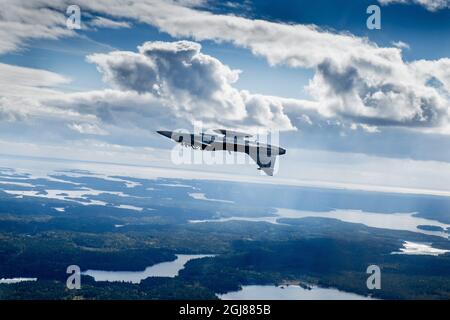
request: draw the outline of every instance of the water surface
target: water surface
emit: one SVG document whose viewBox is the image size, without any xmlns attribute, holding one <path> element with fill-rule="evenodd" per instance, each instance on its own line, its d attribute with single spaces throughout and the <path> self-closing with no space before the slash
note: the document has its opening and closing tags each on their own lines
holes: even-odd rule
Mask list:
<svg viewBox="0 0 450 320">
<path fill-rule="evenodd" d="M 313 286 L 310 290 L 297 285 L 282 286 L 268 285 L 251 285 L 249 286 L 243 286 L 241 290 L 219 295 L 216 295 L 222 300 L 371 300 L 373 298 L 352 293 L 342 291 L 332 288 L 322 288 Z"/>
<path fill-rule="evenodd" d="M 190 223 L 219 222 L 233 221 L 235 220 L 242 221 L 265 222 L 275 224 L 280 224 L 277 219 L 284 218 L 304 218 L 309 217 L 332 218 L 351 223 L 360 223 L 370 227 L 381 228 L 385 229 L 410 231 L 429 235 L 433 235 L 448 238 L 449 234 L 443 231 L 427 230 L 416 228 L 421 225 L 426 225 L 440 227 L 446 230 L 450 225 L 434 220 L 415 216 L 415 213 L 379 213 L 367 212 L 360 210 L 348 210 L 338 209 L 330 211 L 319 212 L 313 211 L 307 211 L 282 208 L 278 208 L 275 216 L 259 217 L 226 217 L 217 219 L 201 220 L 191 220 Z"/>
<path fill-rule="evenodd" d="M 180 270 L 184 268 L 185 264 L 189 261 L 194 259 L 198 259 L 206 257 L 212 257 L 215 255 L 194 255 L 178 254 L 176 260 L 168 262 L 159 263 L 148 267 L 142 271 L 113 271 L 91 270 L 87 270 L 81 274 L 92 276 L 97 281 L 120 282 L 140 283 L 143 280 L 149 277 L 173 277 L 177 276 Z"/>
</svg>

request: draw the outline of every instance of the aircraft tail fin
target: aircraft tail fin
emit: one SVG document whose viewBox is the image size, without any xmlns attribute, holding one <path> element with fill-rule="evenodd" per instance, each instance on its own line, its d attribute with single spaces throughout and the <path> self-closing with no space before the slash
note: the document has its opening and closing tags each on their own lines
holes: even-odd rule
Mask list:
<svg viewBox="0 0 450 320">
<path fill-rule="evenodd" d="M 265 174 L 269 176 L 273 176 L 275 172 L 276 168 L 276 165 L 277 155 L 272 155 L 269 149 L 265 148 L 255 147 L 257 148 L 250 148 L 248 155 L 255 161 L 258 166 L 258 170 L 262 170 Z"/>
</svg>

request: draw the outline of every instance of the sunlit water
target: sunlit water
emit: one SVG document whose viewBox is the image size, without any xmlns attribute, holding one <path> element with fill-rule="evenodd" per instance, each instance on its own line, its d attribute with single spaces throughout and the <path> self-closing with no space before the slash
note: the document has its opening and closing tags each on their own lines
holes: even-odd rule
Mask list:
<svg viewBox="0 0 450 320">
<path fill-rule="evenodd" d="M 442 231 L 435 231 L 418 229 L 417 226 L 422 225 L 426 225 L 435 226 L 447 229 L 450 225 L 446 224 L 430 219 L 415 216 L 414 213 L 394 213 L 390 214 L 366 212 L 359 210 L 344 210 L 340 209 L 324 212 L 306 211 L 282 208 L 278 208 L 275 216 L 265 217 L 229 217 L 217 219 L 205 220 L 191 220 L 190 223 L 219 222 L 233 221 L 236 220 L 242 221 L 265 222 L 275 224 L 280 224 L 277 219 L 284 218 L 304 218 L 309 217 L 332 218 L 351 223 L 360 223 L 370 227 L 383 228 L 393 230 L 402 230 L 409 231 L 448 238 L 449 234 Z"/>
<path fill-rule="evenodd" d="M 241 290 L 224 294 L 217 295 L 219 299 L 226 300 L 368 300 L 372 298 L 331 288 L 312 287 L 311 289 L 306 289 L 296 285 L 282 286 L 252 285 L 250 286 L 243 286 Z"/>
<path fill-rule="evenodd" d="M 449 252 L 450 252 L 450 250 L 449 250 L 434 248 L 428 243 L 416 243 L 408 241 L 404 241 L 403 248 L 398 249 L 401 251 L 396 252 L 392 252 L 392 254 L 416 255 L 424 255 L 437 256 L 445 254 Z"/>
<path fill-rule="evenodd" d="M 203 193 L 188 193 L 189 196 L 194 199 L 199 200 L 216 202 L 229 203 L 234 203 L 234 201 L 218 199 L 209 198 Z"/>
<path fill-rule="evenodd" d="M 16 278 L 0 278 L 0 284 L 13 284 L 23 282 L 32 282 L 37 281 L 37 278 L 26 278 L 18 277 Z"/>
<path fill-rule="evenodd" d="M 192 255 L 178 254 L 176 260 L 168 262 L 159 263 L 148 267 L 142 271 L 113 271 L 91 270 L 87 270 L 81 274 L 92 276 L 97 281 L 120 282 L 140 283 L 143 280 L 149 277 L 173 277 L 177 276 L 180 270 L 183 269 L 186 263 L 191 260 L 207 257 L 212 257 L 215 255 Z"/>
</svg>

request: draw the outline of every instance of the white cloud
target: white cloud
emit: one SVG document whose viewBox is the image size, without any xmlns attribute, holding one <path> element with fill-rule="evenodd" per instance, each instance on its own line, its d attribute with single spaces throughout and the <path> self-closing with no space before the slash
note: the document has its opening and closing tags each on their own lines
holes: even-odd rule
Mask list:
<svg viewBox="0 0 450 320">
<path fill-rule="evenodd" d="M 114 29 L 121 28 L 130 28 L 131 26 L 132 25 L 128 22 L 124 21 L 117 21 L 102 17 L 95 17 L 95 18 L 91 20 L 89 24 L 94 27 L 105 28 L 110 28 Z"/>
<path fill-rule="evenodd" d="M 313 68 L 317 72 L 307 88 L 320 115 L 371 126 L 402 126 L 415 128 L 427 132 L 449 132 L 449 86 L 450 68 L 440 68 L 446 65 L 446 59 L 406 63 L 403 59 L 401 50 L 395 47 L 387 48 L 380 47 L 364 38 L 322 30 L 318 26 L 285 24 L 210 13 L 196 8 L 205 6 L 203 1 L 160 1 L 152 0 L 140 1 L 118 0 L 113 2 L 102 0 L 95 1 L 75 0 L 69 4 L 77 4 L 85 11 L 106 15 L 115 19 L 124 18 L 150 24 L 175 37 L 188 37 L 199 41 L 203 40 L 226 41 L 250 50 L 256 55 L 265 57 L 270 65 L 283 64 L 291 67 Z M 171 73 L 163 70 L 163 62 L 156 68 L 148 61 L 155 60 L 147 54 L 164 54 L 164 43 L 154 44 L 151 48 L 140 48 L 140 53 L 120 52 L 92 57 L 104 74 L 105 79 L 122 91 L 129 85 L 139 92 L 150 82 L 157 85 L 152 89 L 154 94 L 159 90 L 165 101 L 171 96 L 180 115 L 188 117 L 191 111 L 201 111 L 199 117 L 220 125 L 217 116 L 218 108 L 206 107 L 205 102 L 209 101 L 226 111 L 221 115 L 227 125 L 252 122 L 256 125 L 290 127 L 289 119 L 283 115 L 279 100 L 263 98 L 237 91 L 232 85 L 237 73 L 213 58 L 190 48 L 183 53 L 193 56 L 183 56 L 178 48 L 176 59 L 168 59 L 173 64 L 178 63 L 177 71 L 188 70 L 190 76 L 198 75 L 209 67 L 212 83 L 211 87 L 194 87 L 202 82 L 194 77 L 188 91 L 184 88 L 180 77 L 177 82 Z M 0 44 L 0 51 L 16 50 L 27 38 L 68 36 L 73 34 L 64 28 L 64 13 L 69 1 L 63 0 L 58 2 L 47 0 L 33 2 L 4 0 L 12 9 L 0 16 L 1 29 L 5 36 Z M 258 111 L 269 112 L 271 118 L 265 122 L 261 112 L 253 115 L 248 112 L 253 109 L 258 100 Z M 193 67 L 183 68 L 179 62 L 183 60 L 193 59 Z M 420 1 L 425 5 L 436 6 L 437 1 Z M 194 99 L 206 96 L 211 99 L 200 99 L 198 106 L 194 106 Z M 166 82 L 150 78 L 154 76 L 162 76 Z M 117 77 L 118 73 L 128 75 L 124 80 Z M 303 113 L 303 103 L 298 103 L 302 106 L 295 113 Z M 141 68 L 149 73 L 138 72 Z M 432 85 L 436 81 L 442 85 Z M 119 65 L 123 70 L 116 70 Z M 43 13 L 47 16 L 41 19 Z"/>
<path fill-rule="evenodd" d="M 72 36 L 76 33 L 66 27 L 66 18 L 64 14 L 67 7 L 63 2 L 51 1 L 25 1 L 3 0 L 1 2 L 2 9 L 0 12 L 0 53 L 4 53 L 19 50 L 28 39 L 56 39 L 68 36 Z"/>
<path fill-rule="evenodd" d="M 96 135 L 108 135 L 107 131 L 99 127 L 98 125 L 90 123 L 72 123 L 68 125 L 69 128 L 81 134 Z"/>
<path fill-rule="evenodd" d="M 195 123 L 203 121 L 212 126 L 229 126 L 238 128 L 244 125 L 255 128 L 266 127 L 281 129 L 293 129 L 289 119 L 284 113 L 282 105 L 276 98 L 253 95 L 245 91 L 240 92 L 231 85 L 238 79 L 239 71 L 231 69 L 213 57 L 201 53 L 199 44 L 191 42 L 182 42 L 168 43 L 157 42 L 144 44 L 138 53 L 128 52 L 113 52 L 109 54 L 90 56 L 90 60 L 97 63 L 107 82 L 111 83 L 115 89 L 69 93 L 61 91 L 58 87 L 69 83 L 70 79 L 56 73 L 37 69 L 0 64 L 0 72 L 5 76 L 0 79 L 0 117 L 2 121 L 21 121 L 20 127 L 29 126 L 24 132 L 29 134 L 32 126 L 37 133 L 51 123 L 52 135 L 68 136 L 67 129 L 82 134 L 109 136 L 117 140 L 125 140 L 120 135 L 127 136 L 131 139 L 139 130 L 142 137 L 147 136 L 154 130 L 164 128 L 186 128 Z"/>
<path fill-rule="evenodd" d="M 181 6 L 174 2 L 147 1 L 139 3 L 133 3 L 125 8 L 118 6 L 108 6 L 108 12 L 113 15 L 135 19 L 153 25 L 175 37 L 191 37 L 198 40 L 228 41 L 236 45 L 250 49 L 254 54 L 265 57 L 270 64 L 284 64 L 292 67 L 313 68 L 317 71 L 307 90 L 320 105 L 321 115 L 329 117 L 338 117 L 374 126 L 390 125 L 441 130 L 449 127 L 449 86 L 444 86 L 441 91 L 427 84 L 429 79 L 417 75 L 412 63 L 403 62 L 401 50 L 395 47 L 389 48 L 380 47 L 364 38 L 360 38 L 349 34 L 340 34 L 322 30 L 316 26 L 308 25 L 291 25 L 260 20 L 254 20 L 233 16 L 220 15 Z M 104 10 L 104 4 L 96 2 L 95 10 Z M 434 66 L 439 65 L 441 61 L 427 61 Z M 442 70 L 448 78 L 450 69 Z"/>
<path fill-rule="evenodd" d="M 386 4 L 384 5 L 396 3 L 407 4 L 415 4 L 420 5 L 431 11 L 435 11 L 447 8 L 450 8 L 450 0 L 377 0 L 382 4 Z"/>
<path fill-rule="evenodd" d="M 88 57 L 88 61 L 96 64 L 99 70 L 103 75 L 104 80 L 120 90 L 137 92 L 141 94 L 150 94 L 160 100 L 165 110 L 170 109 L 174 116 L 187 118 L 193 123 L 201 121 L 207 124 L 223 125 L 231 127 L 262 127 L 290 131 L 293 127 L 288 117 L 283 111 L 283 106 L 279 99 L 237 90 L 233 85 L 238 80 L 240 71 L 231 69 L 213 57 L 202 53 L 200 44 L 186 41 L 176 42 L 147 42 L 140 46 L 139 53 L 118 51 L 107 54 L 95 54 Z"/>
<path fill-rule="evenodd" d="M 392 44 L 393 46 L 398 48 L 401 49 L 410 49 L 410 48 L 409 44 L 406 43 L 402 41 L 393 41 Z"/>
<path fill-rule="evenodd" d="M 351 130 L 356 130 L 361 129 L 366 132 L 371 133 L 377 133 L 381 131 L 375 126 L 371 126 L 364 124 L 358 124 L 352 123 L 350 127 Z"/>
<path fill-rule="evenodd" d="M 43 118 L 64 117 L 68 119 L 79 118 L 89 118 L 89 115 L 76 114 L 73 110 L 65 110 L 41 104 L 41 101 L 62 93 L 56 87 L 70 83 L 70 79 L 62 75 L 44 70 L 17 66 L 0 63 L 0 100 L 0 120 L 9 121 L 23 120 L 30 117 L 39 117 Z"/>
<path fill-rule="evenodd" d="M 92 117 L 91 121 L 82 121 L 88 123 L 102 125 L 102 128 L 110 133 L 110 135 L 119 134 L 123 134 L 127 143 L 132 143 L 133 130 L 140 129 L 144 130 L 147 134 L 158 129 L 167 127 L 178 128 L 186 128 L 190 122 L 179 116 L 175 113 L 176 110 L 170 105 L 164 105 L 162 100 L 150 93 L 139 93 L 135 91 L 127 91 L 107 89 L 102 90 L 72 93 L 68 93 L 63 95 L 56 95 L 51 99 L 47 99 L 42 103 L 64 110 L 71 110 L 77 113 L 88 115 Z"/>
<path fill-rule="evenodd" d="M 38 94 L 40 96 L 51 94 L 55 92 L 53 87 L 70 83 L 71 79 L 56 73 L 40 69 L 29 68 L 0 63 L 0 73 L 3 77 L 0 77 L 0 96 L 4 97 L 7 96 L 13 96 L 18 97 L 26 95 Z"/>
</svg>

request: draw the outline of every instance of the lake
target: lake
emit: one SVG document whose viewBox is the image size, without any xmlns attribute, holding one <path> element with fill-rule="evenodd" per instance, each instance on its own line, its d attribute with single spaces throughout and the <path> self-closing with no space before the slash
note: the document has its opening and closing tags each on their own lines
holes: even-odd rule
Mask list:
<svg viewBox="0 0 450 320">
<path fill-rule="evenodd" d="M 14 278 L 1 278 L 0 280 L 0 284 L 13 284 L 22 282 L 26 282 L 30 281 L 32 282 L 37 281 L 37 278 L 31 278 L 18 277 Z"/>
<path fill-rule="evenodd" d="M 416 243 L 409 241 L 405 241 L 403 244 L 403 248 L 400 248 L 400 251 L 396 252 L 392 252 L 391 254 L 415 255 L 424 255 L 437 256 L 445 254 L 449 252 L 450 252 L 450 250 L 442 249 L 440 249 L 432 247 L 430 243 Z"/>
<path fill-rule="evenodd" d="M 346 292 L 331 288 L 322 288 L 313 286 L 309 290 L 297 285 L 282 286 L 268 285 L 250 285 L 248 286 L 243 286 L 241 290 L 218 295 L 218 298 L 222 300 L 372 300 L 373 298 L 352 293 Z"/>
<path fill-rule="evenodd" d="M 149 277 L 176 277 L 181 269 L 183 269 L 186 263 L 191 260 L 209 257 L 214 257 L 214 255 L 202 254 L 204 255 L 196 255 L 178 254 L 176 260 L 168 262 L 159 263 L 148 267 L 142 271 L 112 271 L 92 270 L 88 270 L 81 273 L 84 275 L 88 275 L 92 277 L 97 281 L 120 282 L 128 282 L 136 284 Z"/>
<path fill-rule="evenodd" d="M 217 219 L 201 220 L 191 220 L 190 223 L 219 222 L 223 222 L 237 220 L 242 221 L 265 222 L 275 224 L 279 224 L 278 219 L 283 218 L 290 218 L 297 219 L 309 217 L 330 218 L 337 219 L 345 222 L 354 223 L 360 223 L 370 227 L 381 228 L 393 230 L 399 230 L 410 231 L 429 235 L 433 235 L 448 238 L 449 234 L 445 232 L 420 229 L 416 226 L 425 225 L 440 227 L 446 230 L 450 225 L 446 224 L 430 219 L 415 216 L 415 213 L 379 213 L 367 212 L 360 210 L 348 210 L 338 209 L 330 211 L 321 212 L 309 211 L 281 208 L 277 208 L 276 215 L 265 217 L 226 217 Z"/>
</svg>

